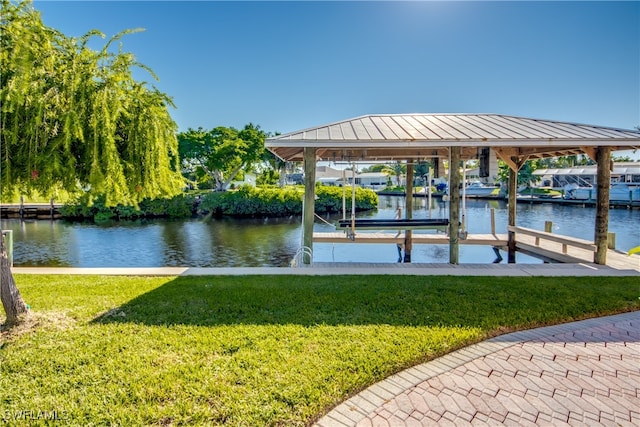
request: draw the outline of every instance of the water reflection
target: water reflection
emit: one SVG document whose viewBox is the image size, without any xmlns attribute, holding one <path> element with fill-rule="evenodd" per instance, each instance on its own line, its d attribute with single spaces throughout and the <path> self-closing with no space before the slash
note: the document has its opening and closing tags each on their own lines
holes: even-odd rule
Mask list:
<svg viewBox="0 0 640 427">
<path fill-rule="evenodd" d="M 2 228 L 14 230 L 14 261 L 17 266 L 131 267 L 174 266 L 211 267 L 244 266 L 287 266 L 300 244 L 300 217 L 274 219 L 212 220 L 193 219 L 185 220 L 145 220 L 101 225 L 42 220 L 36 221 L 2 220 Z M 553 221 L 553 232 L 593 240 L 595 209 L 570 206 L 518 204 L 517 225 L 543 230 L 545 221 Z M 394 262 L 398 255 L 395 245 L 373 244 L 314 244 L 314 260 L 318 262 Z M 500 233 L 506 231 L 507 217 L 506 202 L 493 200 L 467 200 L 466 227 L 470 233 L 489 233 L 491 229 L 491 210 L 495 212 L 496 230 Z M 610 231 L 617 234 L 617 249 L 627 250 L 640 244 L 640 210 L 612 209 L 610 213 Z M 448 245 L 415 245 L 412 254 L 412 261 L 445 263 L 449 261 Z M 426 198 L 415 198 L 413 208 L 413 218 L 449 218 L 446 203 L 434 198 L 430 210 Z M 394 218 L 398 208 L 405 210 L 404 197 L 381 197 L 378 210 L 360 214 L 364 217 L 381 218 Z M 496 256 L 490 247 L 460 246 L 460 263 L 491 263 Z M 316 231 L 334 231 L 333 226 L 317 220 Z M 517 262 L 540 263 L 536 259 L 518 254 Z M 325 218 L 330 223 L 339 217 L 334 216 Z"/>
</svg>

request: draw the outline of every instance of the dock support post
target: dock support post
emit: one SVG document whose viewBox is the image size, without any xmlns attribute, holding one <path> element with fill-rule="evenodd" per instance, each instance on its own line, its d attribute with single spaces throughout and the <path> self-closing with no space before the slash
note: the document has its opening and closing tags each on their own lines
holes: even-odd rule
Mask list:
<svg viewBox="0 0 640 427">
<path fill-rule="evenodd" d="M 512 227 L 516 227 L 516 214 L 517 182 L 518 172 L 528 159 L 528 155 L 523 155 L 519 154 L 519 150 L 511 148 L 512 149 L 495 149 L 497 156 L 509 166 L 508 195 L 508 225 Z M 516 236 L 514 231 L 508 231 L 508 263 L 516 263 Z"/>
<path fill-rule="evenodd" d="M 490 218 L 491 230 L 491 234 L 495 236 L 496 235 L 495 218 L 495 210 L 496 209 L 492 208 L 490 210 Z"/>
<path fill-rule="evenodd" d="M 316 150 L 312 147 L 304 147 L 304 154 L 305 189 L 303 207 L 303 220 L 302 241 L 304 247 L 309 248 L 310 252 L 305 251 L 303 255 L 303 264 L 310 265 L 312 262 L 313 238 L 314 215 L 315 207 L 315 188 L 316 166 Z"/>
<path fill-rule="evenodd" d="M 449 182 L 449 233 L 449 238 L 450 250 L 449 248 L 450 264 L 459 265 L 459 247 L 460 199 L 460 174 L 459 170 L 461 155 L 461 151 L 460 147 L 450 147 Z"/>
<path fill-rule="evenodd" d="M 428 207 L 429 217 L 431 220 L 432 216 L 432 212 L 431 214 L 432 208 L 432 198 L 431 177 L 431 166 L 428 170 L 427 175 L 427 187 Z"/>
<path fill-rule="evenodd" d="M 508 193 L 508 225 L 515 227 L 516 223 L 516 204 L 517 182 L 517 171 L 510 167 L 509 170 Z M 516 263 L 516 247 L 515 232 L 511 231 L 508 231 L 508 263 Z"/>
<path fill-rule="evenodd" d="M 345 168 L 342 171 L 342 190 L 343 188 L 342 197 L 342 219 L 346 221 L 346 182 L 347 184 Z"/>
<path fill-rule="evenodd" d="M 412 219 L 413 203 L 413 188 L 414 166 L 412 161 L 407 161 L 405 195 L 406 200 L 405 219 Z M 412 230 L 405 230 L 405 239 L 404 246 L 405 244 L 404 261 L 406 263 L 411 263 L 412 241 Z"/>
<path fill-rule="evenodd" d="M 552 221 L 545 221 L 545 232 L 552 233 L 553 228 L 553 224 Z"/>
<path fill-rule="evenodd" d="M 606 265 L 606 261 L 608 238 L 609 204 L 611 159 L 610 150 L 608 147 L 599 146 L 596 151 L 597 163 L 597 182 L 595 231 L 594 242 L 596 246 L 596 250 L 594 256 L 594 263 L 602 265 Z"/>
</svg>

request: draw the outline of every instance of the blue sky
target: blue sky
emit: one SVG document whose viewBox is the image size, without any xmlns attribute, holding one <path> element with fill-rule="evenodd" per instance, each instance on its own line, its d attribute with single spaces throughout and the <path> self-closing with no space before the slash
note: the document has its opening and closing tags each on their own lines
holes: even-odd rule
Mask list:
<svg viewBox="0 0 640 427">
<path fill-rule="evenodd" d="M 122 30 L 142 27 L 146 31 L 123 37 L 123 47 L 156 72 L 161 80 L 153 84 L 173 98 L 177 108 L 171 112 L 181 131 L 191 127 L 241 126 L 252 121 L 267 131 L 284 133 L 366 114 L 447 112 L 497 113 L 625 128 L 640 126 L 640 2 L 280 2 L 74 1 L 68 2 L 36 0 L 33 6 L 41 12 L 44 23 L 74 37 L 96 28 L 109 37 Z M 140 72 L 140 79 L 152 79 Z M 97 39 L 96 48 L 105 42 Z"/>
</svg>

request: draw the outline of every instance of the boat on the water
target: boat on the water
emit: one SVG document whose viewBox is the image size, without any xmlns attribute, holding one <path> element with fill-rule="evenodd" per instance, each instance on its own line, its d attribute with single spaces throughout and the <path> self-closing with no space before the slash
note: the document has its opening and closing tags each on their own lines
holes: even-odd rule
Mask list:
<svg viewBox="0 0 640 427">
<path fill-rule="evenodd" d="M 503 191 L 502 187 L 496 185 L 492 185 L 484 184 L 479 181 L 474 181 L 467 185 L 463 190 L 466 197 L 477 198 L 502 198 L 505 196 L 505 192 Z"/>
<path fill-rule="evenodd" d="M 610 201 L 618 201 L 623 202 L 627 201 L 632 202 L 636 202 L 640 201 L 640 187 L 636 186 L 631 186 L 623 182 L 611 183 L 609 198 Z M 571 200 L 596 200 L 596 188 L 592 186 L 587 187 L 583 186 L 581 187 L 575 184 L 570 184 L 564 187 L 564 199 Z"/>
</svg>

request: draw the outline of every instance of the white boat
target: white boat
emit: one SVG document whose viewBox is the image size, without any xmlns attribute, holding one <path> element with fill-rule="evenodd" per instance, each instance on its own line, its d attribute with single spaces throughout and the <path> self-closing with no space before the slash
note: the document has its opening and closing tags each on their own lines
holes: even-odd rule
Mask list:
<svg viewBox="0 0 640 427">
<path fill-rule="evenodd" d="M 499 198 L 504 197 L 504 192 L 500 186 L 483 184 L 482 182 L 478 181 L 474 181 L 464 188 L 464 194 L 468 197 L 474 197 Z"/>
<path fill-rule="evenodd" d="M 625 183 L 617 182 L 619 183 L 612 183 L 610 189 L 609 200 L 621 202 L 627 201 L 634 202 L 640 201 L 640 187 L 636 186 L 631 186 Z M 580 187 L 574 184 L 571 184 L 564 187 L 564 198 L 570 200 L 595 200 L 597 191 L 595 187 Z"/>
</svg>

